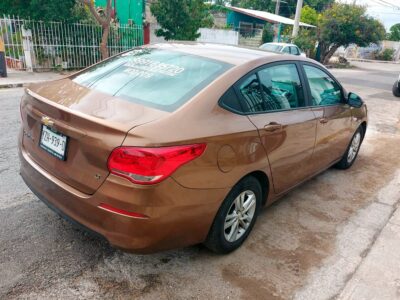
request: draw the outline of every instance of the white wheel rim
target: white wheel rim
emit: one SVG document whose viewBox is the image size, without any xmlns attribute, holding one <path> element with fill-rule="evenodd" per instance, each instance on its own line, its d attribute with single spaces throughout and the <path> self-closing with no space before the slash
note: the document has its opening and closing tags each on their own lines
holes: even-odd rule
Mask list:
<svg viewBox="0 0 400 300">
<path fill-rule="evenodd" d="M 255 214 L 256 204 L 256 197 L 253 191 L 247 190 L 238 195 L 233 202 L 225 218 L 224 227 L 224 233 L 225 239 L 229 242 L 234 242 L 238 240 L 243 236 L 250 226 Z"/>
</svg>

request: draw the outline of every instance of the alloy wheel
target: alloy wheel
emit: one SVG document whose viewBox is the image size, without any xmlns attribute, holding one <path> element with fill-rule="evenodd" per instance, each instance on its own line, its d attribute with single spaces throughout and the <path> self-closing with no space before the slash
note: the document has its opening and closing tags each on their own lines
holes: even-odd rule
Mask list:
<svg viewBox="0 0 400 300">
<path fill-rule="evenodd" d="M 256 196 L 254 192 L 250 190 L 246 190 L 238 195 L 233 202 L 225 218 L 224 227 L 224 231 L 225 239 L 229 242 L 234 242 L 240 239 L 245 233 L 248 229 L 254 217 L 256 209 Z"/>
<path fill-rule="evenodd" d="M 360 132 L 357 132 L 353 138 L 348 151 L 347 160 L 348 163 L 351 163 L 355 158 L 359 149 L 361 141 L 361 136 Z"/>
</svg>

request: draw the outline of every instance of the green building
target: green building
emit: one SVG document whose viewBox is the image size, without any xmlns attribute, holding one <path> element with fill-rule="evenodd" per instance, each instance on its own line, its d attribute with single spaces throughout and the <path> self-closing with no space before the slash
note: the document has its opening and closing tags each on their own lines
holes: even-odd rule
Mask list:
<svg viewBox="0 0 400 300">
<path fill-rule="evenodd" d="M 112 7 L 116 9 L 116 16 L 120 23 L 121 24 L 129 24 L 142 25 L 145 7 L 145 0 L 112 0 Z M 106 7 L 107 0 L 95 0 L 95 6 Z"/>
</svg>

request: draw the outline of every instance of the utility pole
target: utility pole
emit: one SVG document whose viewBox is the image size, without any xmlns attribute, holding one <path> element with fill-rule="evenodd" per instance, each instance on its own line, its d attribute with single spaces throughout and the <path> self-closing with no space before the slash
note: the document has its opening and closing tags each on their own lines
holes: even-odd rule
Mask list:
<svg viewBox="0 0 400 300">
<path fill-rule="evenodd" d="M 276 23 L 274 26 L 274 31 L 275 35 L 274 40 L 275 42 L 279 42 L 279 34 L 280 24 Z M 279 15 L 280 5 L 281 0 L 276 0 L 275 15 Z"/>
<path fill-rule="evenodd" d="M 275 14 L 278 15 L 279 15 L 280 5 L 280 0 L 276 0 Z"/>
<path fill-rule="evenodd" d="M 303 0 L 297 0 L 296 12 L 295 17 L 294 24 L 293 28 L 292 37 L 293 38 L 297 37 L 299 29 L 299 25 L 300 21 L 301 13 L 303 2 Z"/>
</svg>

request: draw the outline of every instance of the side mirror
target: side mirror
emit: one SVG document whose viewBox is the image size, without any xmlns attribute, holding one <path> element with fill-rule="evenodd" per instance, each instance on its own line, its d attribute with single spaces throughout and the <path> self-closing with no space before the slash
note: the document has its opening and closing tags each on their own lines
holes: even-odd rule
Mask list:
<svg viewBox="0 0 400 300">
<path fill-rule="evenodd" d="M 362 101 L 361 97 L 354 93 L 350 92 L 348 95 L 347 102 L 350 106 L 358 108 L 362 106 L 363 104 L 363 99 Z"/>
</svg>

